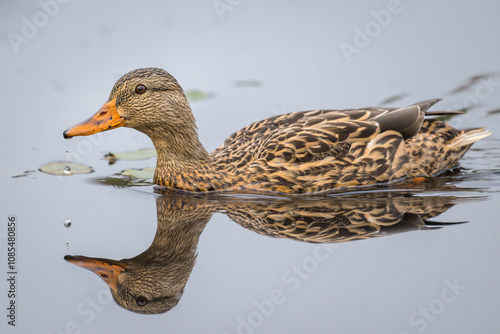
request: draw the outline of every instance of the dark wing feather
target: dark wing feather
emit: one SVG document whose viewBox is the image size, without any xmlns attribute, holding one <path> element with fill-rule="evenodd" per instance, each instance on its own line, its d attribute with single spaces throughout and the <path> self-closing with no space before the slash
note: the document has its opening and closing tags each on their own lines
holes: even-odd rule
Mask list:
<svg viewBox="0 0 500 334">
<path fill-rule="evenodd" d="M 373 120 L 380 124 L 381 133 L 390 130 L 394 130 L 402 134 L 405 139 L 415 136 L 420 130 L 423 123 L 426 112 L 431 106 L 440 100 L 435 99 L 423 101 L 403 108 L 389 110 L 373 118 Z"/>
</svg>

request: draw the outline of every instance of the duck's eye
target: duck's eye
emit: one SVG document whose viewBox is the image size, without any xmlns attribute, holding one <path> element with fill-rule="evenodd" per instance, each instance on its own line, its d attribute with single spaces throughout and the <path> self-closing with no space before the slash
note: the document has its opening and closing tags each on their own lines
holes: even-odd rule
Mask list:
<svg viewBox="0 0 500 334">
<path fill-rule="evenodd" d="M 148 301 L 146 297 L 141 296 L 136 299 L 136 301 L 137 305 L 142 307 L 146 305 Z"/>
<path fill-rule="evenodd" d="M 135 91 L 136 93 L 141 94 L 145 93 L 146 91 L 146 87 L 144 85 L 140 84 L 141 85 L 136 86 Z"/>
</svg>

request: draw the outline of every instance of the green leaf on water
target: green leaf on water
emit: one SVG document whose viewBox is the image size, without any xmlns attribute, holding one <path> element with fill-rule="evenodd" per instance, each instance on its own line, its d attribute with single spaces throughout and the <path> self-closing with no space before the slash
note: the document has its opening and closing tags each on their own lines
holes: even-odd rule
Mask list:
<svg viewBox="0 0 500 334">
<path fill-rule="evenodd" d="M 207 92 L 197 89 L 192 89 L 194 90 L 189 90 L 185 92 L 186 98 L 191 102 L 193 102 L 210 98 L 214 97 L 214 94 L 209 92 Z"/>
<path fill-rule="evenodd" d="M 104 156 L 110 162 L 108 163 L 113 164 L 118 160 L 141 160 L 150 158 L 156 156 L 156 152 L 155 148 L 144 148 L 146 149 L 141 149 L 133 151 L 125 152 L 111 152 Z"/>
<path fill-rule="evenodd" d="M 263 85 L 262 81 L 249 79 L 250 80 L 238 80 L 233 82 L 233 86 L 236 87 L 260 87 Z"/>
<path fill-rule="evenodd" d="M 53 175 L 64 175 L 87 174 L 93 172 L 92 168 L 88 166 L 72 162 L 60 161 L 55 161 L 46 164 L 39 168 L 40 171 Z"/>
<path fill-rule="evenodd" d="M 151 186 L 154 184 L 144 179 L 136 179 L 129 176 L 125 176 L 120 174 L 116 175 L 96 178 L 91 180 L 92 182 L 104 185 L 111 186 L 118 188 L 133 187 L 147 186 Z"/>
<path fill-rule="evenodd" d="M 454 115 L 441 115 L 439 116 L 438 116 L 434 119 L 444 122 L 449 121 Z"/>
<path fill-rule="evenodd" d="M 153 178 L 155 169 L 155 167 L 147 167 L 143 169 L 128 169 L 121 172 L 121 175 L 130 176 L 139 179 L 146 179 Z"/>
</svg>

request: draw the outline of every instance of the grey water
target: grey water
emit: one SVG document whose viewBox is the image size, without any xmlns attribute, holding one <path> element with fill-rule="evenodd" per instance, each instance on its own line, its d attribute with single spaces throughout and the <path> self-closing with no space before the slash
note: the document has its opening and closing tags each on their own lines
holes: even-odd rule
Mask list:
<svg viewBox="0 0 500 334">
<path fill-rule="evenodd" d="M 284 0 L 274 1 L 145 1 L 141 2 L 103 1 L 22 0 L 0 2 L 2 104 L 0 221 L 0 310 L 1 333 L 99 333 L 103 332 L 200 333 L 499 333 L 500 289 L 498 204 L 500 199 L 500 114 L 500 40 L 499 3 L 492 1 L 360 1 L 356 2 Z M 105 101 L 115 81 L 129 70 L 148 66 L 162 67 L 174 75 L 185 90 L 204 92 L 191 103 L 203 144 L 210 152 L 232 133 L 256 120 L 294 111 L 320 108 L 341 109 L 383 105 L 402 106 L 430 98 L 444 99 L 432 109 L 468 111 L 448 121 L 458 129 L 485 126 L 494 134 L 474 145 L 461 162 L 461 169 L 408 189 L 383 189 L 407 194 L 443 211 L 432 219 L 428 212 L 412 212 L 435 223 L 424 227 L 413 215 L 404 230 L 381 228 L 376 237 L 333 243 L 306 242 L 294 234 L 285 237 L 251 221 L 246 225 L 229 214 L 239 209 L 228 206 L 213 215 L 198 238 L 196 261 L 177 305 L 166 313 L 151 315 L 135 314 L 115 304 L 107 286 L 98 276 L 64 261 L 64 255 L 80 255 L 118 260 L 132 258 L 148 249 L 157 231 L 158 196 L 149 182 L 132 183 L 113 177 L 124 169 L 153 167 L 156 159 L 108 162 L 105 154 L 153 147 L 147 136 L 125 127 L 93 136 L 63 140 L 63 130 L 93 115 Z M 8 220 L 16 216 L 16 297 L 8 298 Z M 48 175 L 37 169 L 50 161 L 66 161 L 92 166 L 94 173 L 78 175 Z M 298 215 L 307 203 L 283 203 L 289 216 Z M 15 327 L 9 324 L 9 304 L 15 300 Z M 270 207 L 282 199 L 251 199 Z M 385 196 L 375 191 L 375 203 L 384 203 Z M 331 203 L 356 203 L 332 196 Z M 251 206 L 243 211 L 257 215 L 260 211 Z M 104 182 L 112 176 L 114 185 Z M 63 222 L 70 217 L 72 227 Z"/>
</svg>

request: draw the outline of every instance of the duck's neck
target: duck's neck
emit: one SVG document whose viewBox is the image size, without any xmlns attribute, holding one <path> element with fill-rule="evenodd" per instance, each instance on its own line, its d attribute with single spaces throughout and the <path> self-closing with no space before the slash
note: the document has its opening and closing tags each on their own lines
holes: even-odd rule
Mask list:
<svg viewBox="0 0 500 334">
<path fill-rule="evenodd" d="M 154 178 L 154 183 L 160 185 L 175 189 L 179 189 L 189 191 L 209 191 L 220 190 L 222 186 L 220 182 L 221 178 L 214 165 L 212 159 L 199 140 L 196 131 L 190 131 L 190 133 L 169 133 L 164 131 L 150 135 L 157 152 L 157 163 Z"/>
<path fill-rule="evenodd" d="M 157 289 L 173 292 L 181 293 L 187 282 L 196 260 L 196 251 L 200 235 L 215 211 L 212 205 L 207 205 L 200 201 L 194 200 L 190 197 L 162 195 L 156 199 L 158 223 L 154 239 L 150 247 L 142 253 L 128 261 L 130 266 L 141 273 L 141 279 L 148 281 L 155 280 Z"/>
</svg>

